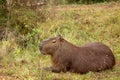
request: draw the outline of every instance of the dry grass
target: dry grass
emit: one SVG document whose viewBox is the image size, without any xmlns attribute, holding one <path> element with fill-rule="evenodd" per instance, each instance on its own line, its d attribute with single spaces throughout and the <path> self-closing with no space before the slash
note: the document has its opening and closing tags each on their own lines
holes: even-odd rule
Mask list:
<svg viewBox="0 0 120 80">
<path fill-rule="evenodd" d="M 9 35 L 9 40 L 0 42 L 0 52 L 2 57 L 0 59 L 0 80 L 118 80 L 120 79 L 119 75 L 120 75 L 120 25 L 120 4 L 118 3 L 108 3 L 110 4 L 105 4 L 85 5 L 71 5 L 57 6 L 53 8 L 45 9 L 48 10 L 48 14 L 46 14 L 47 17 L 46 22 L 41 23 L 37 23 L 37 30 L 39 33 L 39 39 L 42 40 L 51 36 L 55 36 L 59 33 L 66 39 L 72 43 L 77 45 L 81 45 L 87 42 L 90 42 L 99 41 L 104 43 L 110 47 L 114 53 L 117 62 L 116 65 L 113 70 L 107 70 L 102 72 L 96 73 L 90 72 L 84 75 L 67 72 L 68 73 L 62 73 L 56 74 L 48 71 L 40 70 L 39 69 L 43 67 L 50 66 L 51 66 L 51 64 L 50 57 L 39 54 L 40 53 L 38 47 L 40 41 L 36 39 L 39 42 L 36 44 L 31 46 L 31 44 L 26 48 L 25 49 L 20 47 L 16 44 L 16 38 L 14 37 L 10 37 Z"/>
</svg>

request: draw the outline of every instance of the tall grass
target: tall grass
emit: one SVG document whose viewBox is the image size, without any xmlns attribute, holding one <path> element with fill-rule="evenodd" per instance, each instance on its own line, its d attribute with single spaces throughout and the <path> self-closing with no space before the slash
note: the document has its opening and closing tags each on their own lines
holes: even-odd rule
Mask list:
<svg viewBox="0 0 120 80">
<path fill-rule="evenodd" d="M 24 80 L 114 80 L 112 79 L 117 80 L 120 78 L 118 75 L 120 74 L 120 66 L 119 68 L 120 62 L 119 64 L 120 56 L 120 32 L 119 34 L 120 29 L 119 24 L 120 26 L 120 8 L 119 3 L 111 3 L 104 5 L 105 4 L 87 5 L 69 5 L 49 7 L 44 10 L 47 12 L 43 15 L 46 15 L 45 21 L 41 22 L 40 20 L 39 22 L 39 15 L 36 22 L 35 14 L 32 10 L 26 10 L 28 11 L 23 10 L 17 11 L 17 9 L 15 14 L 17 14 L 19 11 L 22 16 L 17 16 L 19 17 L 15 18 L 24 23 L 24 27 L 22 29 L 22 25 L 13 25 L 12 30 L 9 31 L 9 36 L 8 34 L 7 39 L 0 41 L 0 62 L 1 68 L 0 66 L 1 71 L 0 73 L 9 77 L 11 77 L 15 79 Z M 61 34 L 65 39 L 74 44 L 79 46 L 84 44 L 85 43 L 90 42 L 94 42 L 98 41 L 103 43 L 109 46 L 112 50 L 113 51 L 115 56 L 116 56 L 117 64 L 113 70 L 103 71 L 105 72 L 96 73 L 90 72 L 84 75 L 77 74 L 68 72 L 64 73 L 56 74 L 48 71 L 40 70 L 40 68 L 48 66 L 48 67 L 51 66 L 50 59 L 50 57 L 48 56 L 41 55 L 39 51 L 39 47 L 38 47 L 40 42 L 45 39 L 51 37 L 58 35 L 59 34 Z M 21 45 L 20 44 L 26 45 L 26 47 Z M 26 33 L 23 32 L 28 32 Z"/>
</svg>

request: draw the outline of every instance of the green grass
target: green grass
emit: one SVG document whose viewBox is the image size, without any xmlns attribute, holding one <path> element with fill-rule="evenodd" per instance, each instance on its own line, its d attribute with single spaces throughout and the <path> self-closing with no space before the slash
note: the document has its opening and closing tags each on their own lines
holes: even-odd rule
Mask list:
<svg viewBox="0 0 120 80">
<path fill-rule="evenodd" d="M 49 17 L 47 17 L 46 22 L 40 23 L 37 24 L 38 31 L 40 40 L 38 40 L 38 44 L 33 45 L 29 44 L 28 48 L 23 49 L 19 46 L 16 43 L 16 38 L 12 37 L 13 38 L 8 39 L 8 41 L 4 41 L 0 42 L 0 54 L 1 52 L 0 61 L 0 79 L 2 75 L 6 80 L 9 80 L 5 77 L 13 77 L 9 79 L 16 80 L 66 80 L 119 80 L 120 78 L 120 27 L 120 8 L 119 3 L 107 3 L 109 4 L 105 4 L 85 5 L 70 5 L 58 6 L 53 9 L 51 8 L 47 9 L 49 13 L 45 15 Z M 96 73 L 90 72 L 84 75 L 67 72 L 68 73 L 60 73 L 58 74 L 47 71 L 41 70 L 39 69 L 43 67 L 51 66 L 50 56 L 45 56 L 41 54 L 40 54 L 38 46 L 41 40 L 54 36 L 55 36 L 60 33 L 65 39 L 66 39 L 72 43 L 79 46 L 85 44 L 83 43 L 99 41 L 109 46 L 112 50 L 113 51 L 116 58 L 116 65 L 113 70 L 107 70 L 102 72 Z"/>
</svg>

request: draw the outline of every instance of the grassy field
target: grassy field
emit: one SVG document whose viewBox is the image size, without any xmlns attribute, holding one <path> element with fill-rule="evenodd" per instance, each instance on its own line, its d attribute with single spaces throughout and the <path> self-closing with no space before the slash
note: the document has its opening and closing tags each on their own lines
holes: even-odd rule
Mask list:
<svg viewBox="0 0 120 80">
<path fill-rule="evenodd" d="M 11 39 L 11 38 L 6 41 L 4 40 L 0 42 L 0 54 L 1 52 L 0 59 L 0 80 L 119 80 L 120 78 L 120 4 L 118 3 L 108 3 L 106 4 L 83 5 L 68 5 L 56 6 L 46 9 L 50 12 L 45 16 L 49 16 L 45 22 L 41 24 L 38 24 L 38 29 L 41 40 L 54 36 L 55 36 L 60 33 L 62 36 L 70 42 L 78 46 L 88 42 L 93 42 L 98 41 L 103 43 L 109 46 L 113 52 L 116 58 L 116 64 L 113 70 L 107 70 L 102 72 L 96 73 L 90 72 L 84 75 L 67 72 L 68 73 L 60 73 L 58 74 L 47 71 L 41 70 L 39 69 L 43 67 L 47 67 L 51 66 L 50 56 L 45 56 L 41 54 L 40 54 L 38 46 L 39 44 L 25 48 L 25 49 L 20 48 L 16 43 L 14 38 Z M 40 41 L 37 42 L 40 43 Z M 9 49 L 13 48 L 12 49 L 12 50 Z"/>
</svg>

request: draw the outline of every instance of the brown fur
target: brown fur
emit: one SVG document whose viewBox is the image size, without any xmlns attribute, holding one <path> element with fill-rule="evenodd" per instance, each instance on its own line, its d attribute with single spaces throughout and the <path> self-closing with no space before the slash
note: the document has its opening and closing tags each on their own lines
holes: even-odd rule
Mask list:
<svg viewBox="0 0 120 80">
<path fill-rule="evenodd" d="M 115 64 L 115 59 L 113 54 L 111 50 L 105 45 L 99 42 L 90 43 L 86 44 L 83 46 L 79 47 L 72 44 L 64 39 L 60 36 L 56 36 L 58 37 L 51 38 L 46 40 L 42 42 L 41 42 L 40 46 L 40 50 L 42 54 L 52 55 L 51 56 L 52 61 L 53 65 L 52 70 L 54 72 L 62 72 L 60 71 L 64 72 L 69 71 L 84 74 L 82 73 L 86 73 L 90 71 L 96 72 L 101 71 L 108 69 L 114 68 L 113 67 Z"/>
</svg>

